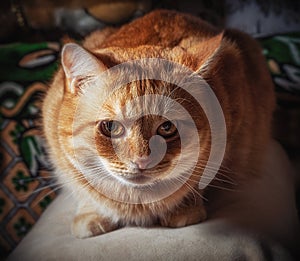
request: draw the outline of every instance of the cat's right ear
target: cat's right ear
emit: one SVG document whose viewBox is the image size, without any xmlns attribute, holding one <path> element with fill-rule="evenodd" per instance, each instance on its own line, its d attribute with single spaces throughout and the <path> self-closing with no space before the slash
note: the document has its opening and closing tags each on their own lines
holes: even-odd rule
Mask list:
<svg viewBox="0 0 300 261">
<path fill-rule="evenodd" d="M 67 90 L 76 95 L 84 87 L 85 83 L 91 80 L 91 78 L 95 77 L 105 70 L 106 70 L 106 67 L 90 53 L 86 50 L 80 46 L 74 43 L 69 43 L 63 46 L 62 53 L 62 59 L 61 57 L 62 66 L 66 76 L 66 80 Z"/>
</svg>

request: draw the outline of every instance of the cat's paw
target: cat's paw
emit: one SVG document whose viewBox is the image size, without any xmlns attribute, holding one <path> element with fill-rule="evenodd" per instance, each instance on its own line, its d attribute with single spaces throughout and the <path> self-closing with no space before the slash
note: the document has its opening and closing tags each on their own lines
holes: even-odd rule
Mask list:
<svg viewBox="0 0 300 261">
<path fill-rule="evenodd" d="M 182 227 L 199 223 L 205 220 L 207 216 L 206 210 L 202 207 L 198 207 L 200 208 L 187 209 L 176 211 L 173 213 L 168 214 L 163 218 L 160 220 L 160 224 L 165 227 L 170 227 L 175 228 Z"/>
<path fill-rule="evenodd" d="M 114 230 L 118 228 L 118 225 L 112 222 L 109 218 L 105 218 L 96 213 L 84 213 L 76 216 L 73 221 L 71 229 L 73 235 L 79 238 L 84 238 L 91 237 L 103 234 Z"/>
</svg>

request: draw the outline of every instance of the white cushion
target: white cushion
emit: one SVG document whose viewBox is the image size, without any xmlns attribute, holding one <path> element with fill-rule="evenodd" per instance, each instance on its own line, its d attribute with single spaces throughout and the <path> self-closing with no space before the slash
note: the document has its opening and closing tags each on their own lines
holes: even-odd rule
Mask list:
<svg viewBox="0 0 300 261">
<path fill-rule="evenodd" d="M 8 260 L 131 260 L 242 260 L 290 260 L 290 250 L 295 248 L 299 238 L 299 227 L 295 202 L 294 179 L 290 164 L 284 152 L 277 143 L 272 142 L 268 151 L 263 172 L 263 178 L 254 181 L 241 192 L 235 192 L 237 197 L 236 203 L 226 207 L 214 217 L 207 221 L 196 225 L 175 229 L 156 227 L 150 228 L 128 227 L 96 237 L 85 239 L 78 239 L 73 237 L 70 232 L 70 227 L 76 206 L 76 202 L 67 191 L 63 191 L 45 212 L 34 227 L 9 257 Z"/>
</svg>

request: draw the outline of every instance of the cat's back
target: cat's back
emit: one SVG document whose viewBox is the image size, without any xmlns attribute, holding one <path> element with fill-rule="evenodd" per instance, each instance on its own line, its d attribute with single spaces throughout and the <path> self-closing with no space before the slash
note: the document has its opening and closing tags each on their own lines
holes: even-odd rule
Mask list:
<svg viewBox="0 0 300 261">
<path fill-rule="evenodd" d="M 117 29 L 110 29 L 95 32 L 86 39 L 84 44 L 87 49 L 92 49 L 112 47 L 119 47 L 132 48 L 144 45 L 167 47 L 171 48 L 179 45 L 188 38 L 192 38 L 198 41 L 205 38 L 209 38 L 220 32 L 213 26 L 198 18 L 190 15 L 168 10 L 156 10 L 136 20 Z"/>
<path fill-rule="evenodd" d="M 245 75 L 247 81 L 255 91 L 255 98 L 264 104 L 266 99 L 269 107 L 273 110 L 274 102 L 273 86 L 262 52 L 261 48 L 257 41 L 247 34 L 237 30 L 225 29 L 219 29 L 197 17 L 184 13 L 168 10 L 155 10 L 119 28 L 107 28 L 101 31 L 96 31 L 86 38 L 82 45 L 96 55 L 100 54 L 101 59 L 111 65 L 135 58 L 148 57 L 152 57 L 170 59 L 183 64 L 189 67 L 193 70 L 197 70 L 212 54 L 211 50 L 218 50 L 216 59 L 210 64 L 211 69 L 207 72 L 203 72 L 202 76 L 206 79 L 206 73 L 211 77 L 219 78 L 221 70 L 225 71 L 221 75 L 235 75 L 237 69 L 242 69 Z M 178 57 L 176 50 L 180 49 L 179 56 L 188 56 L 188 58 L 180 59 L 169 54 L 164 55 L 170 51 L 165 50 L 169 49 Z M 241 83 L 236 87 L 231 86 L 231 89 L 240 88 Z"/>
</svg>

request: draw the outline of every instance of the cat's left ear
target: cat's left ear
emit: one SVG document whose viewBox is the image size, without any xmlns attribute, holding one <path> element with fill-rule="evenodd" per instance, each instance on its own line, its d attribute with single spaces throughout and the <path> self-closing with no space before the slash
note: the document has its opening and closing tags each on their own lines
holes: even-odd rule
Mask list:
<svg viewBox="0 0 300 261">
<path fill-rule="evenodd" d="M 62 66 L 66 76 L 66 84 L 67 90 L 76 95 L 83 87 L 86 82 L 92 78 L 95 77 L 106 69 L 105 65 L 98 60 L 90 53 L 86 50 L 80 46 L 74 43 L 69 43 L 63 46 L 62 53 L 62 59 L 61 57 Z"/>
</svg>

